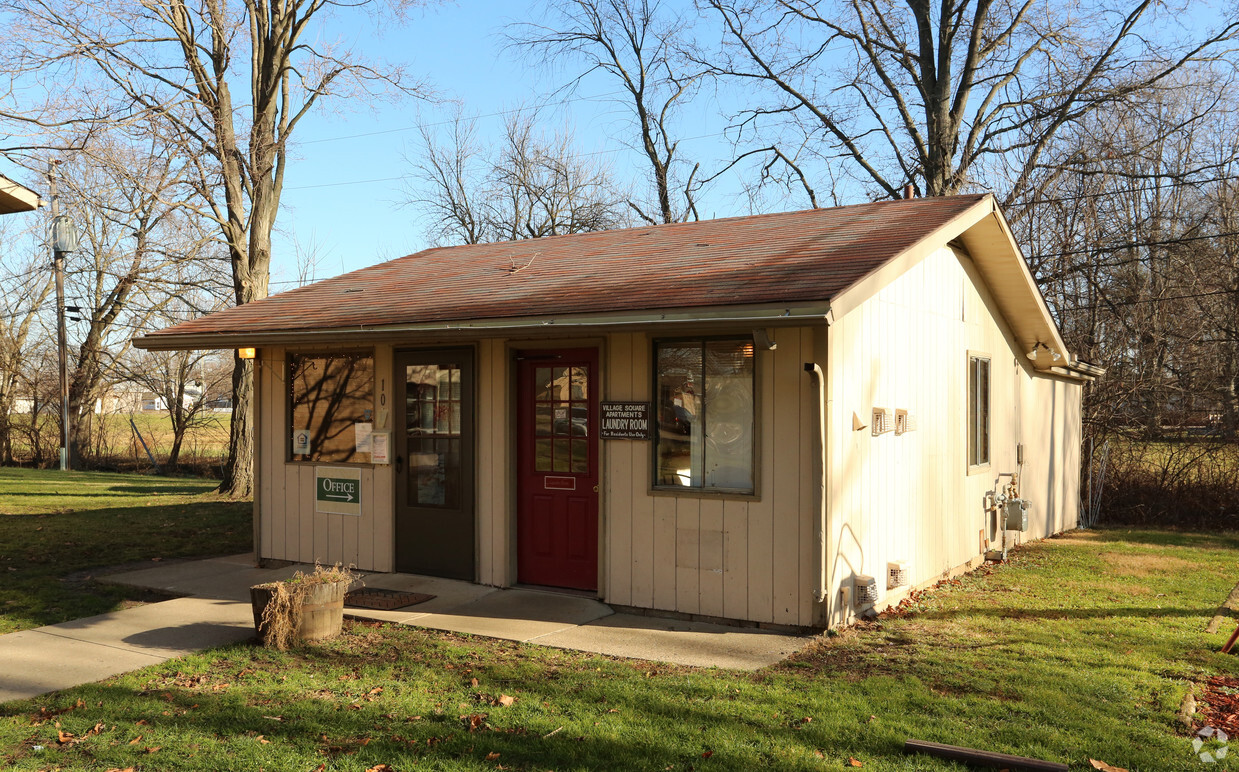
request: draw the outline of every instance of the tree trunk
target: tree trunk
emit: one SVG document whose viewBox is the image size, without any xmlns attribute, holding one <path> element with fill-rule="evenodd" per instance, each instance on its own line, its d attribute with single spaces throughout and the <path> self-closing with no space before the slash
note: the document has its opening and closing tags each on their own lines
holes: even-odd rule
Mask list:
<svg viewBox="0 0 1239 772">
<path fill-rule="evenodd" d="M 232 384 L 233 402 L 229 446 L 229 458 L 224 470 L 224 476 L 219 488 L 220 492 L 233 498 L 245 498 L 253 495 L 253 432 L 251 420 L 252 412 L 253 375 L 252 360 L 245 360 L 235 357 Z"/>
</svg>

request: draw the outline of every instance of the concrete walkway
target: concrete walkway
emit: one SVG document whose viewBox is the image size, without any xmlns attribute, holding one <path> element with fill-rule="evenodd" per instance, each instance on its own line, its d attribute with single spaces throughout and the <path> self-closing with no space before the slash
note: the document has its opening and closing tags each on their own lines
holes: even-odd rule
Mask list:
<svg viewBox="0 0 1239 772">
<path fill-rule="evenodd" d="M 273 570 L 256 568 L 252 554 L 173 564 L 105 576 L 100 579 L 187 596 L 102 615 L 0 636 L 0 702 L 26 698 L 91 682 L 212 647 L 254 639 L 249 586 L 290 577 L 302 565 Z M 459 581 L 404 574 L 370 574 L 366 586 L 431 594 L 437 597 L 395 612 L 345 608 L 349 616 L 611 655 L 695 666 L 754 670 L 775 663 L 808 643 L 810 639 L 762 630 L 615 613 L 609 606 L 588 598 L 530 589 L 498 589 Z"/>
</svg>

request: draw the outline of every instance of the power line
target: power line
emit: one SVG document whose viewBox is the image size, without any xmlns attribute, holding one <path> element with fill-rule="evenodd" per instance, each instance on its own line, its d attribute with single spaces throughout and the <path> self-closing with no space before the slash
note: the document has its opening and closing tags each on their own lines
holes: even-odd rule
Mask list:
<svg viewBox="0 0 1239 772">
<path fill-rule="evenodd" d="M 1232 294 L 1239 295 L 1239 290 L 1229 289 L 1222 289 L 1205 292 L 1193 293 L 1181 295 L 1113 301 L 1104 303 L 1074 304 L 1067 308 L 1059 309 L 1067 311 L 1086 310 L 1098 308 L 1123 307 L 1145 304 L 1153 304 L 1181 300 L 1190 300 Z"/>
<path fill-rule="evenodd" d="M 390 129 L 304 141 L 298 144 L 304 145 L 369 137 L 403 132 L 423 128 L 428 128 L 455 123 L 454 119 L 426 123 L 418 123 Z M 468 117 L 468 120 L 480 119 L 510 115 L 551 105 L 558 106 L 578 102 L 599 101 L 625 93 L 621 90 L 608 93 L 586 97 L 569 97 L 556 102 L 546 103 L 546 105 L 526 106 Z"/>
<path fill-rule="evenodd" d="M 1164 183 L 1120 190 L 1073 194 L 1054 197 L 1035 198 L 1025 201 L 1017 201 L 1012 203 L 1013 207 L 1024 207 L 1037 204 L 1059 202 L 1124 195 L 1133 193 L 1148 192 L 1174 186 L 1193 187 L 1218 182 L 1232 181 L 1236 178 L 1232 174 L 1216 177 L 1187 181 L 1177 180 Z"/>
<path fill-rule="evenodd" d="M 1202 240 L 1239 236 L 1239 230 L 1219 233 L 1152 241 L 1136 242 L 1106 246 L 1100 246 L 1039 255 L 1046 258 L 1068 256 L 1080 254 L 1090 254 L 1098 252 L 1111 252 L 1144 247 L 1171 245 Z"/>
</svg>

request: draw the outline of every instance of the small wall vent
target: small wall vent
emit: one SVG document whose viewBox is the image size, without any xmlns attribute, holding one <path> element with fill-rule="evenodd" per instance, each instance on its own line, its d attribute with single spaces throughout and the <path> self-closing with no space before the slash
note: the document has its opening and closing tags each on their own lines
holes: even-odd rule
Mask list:
<svg viewBox="0 0 1239 772">
<path fill-rule="evenodd" d="M 895 410 L 894 427 L 894 431 L 896 435 L 901 435 L 915 430 L 916 426 L 915 417 L 906 410 L 900 409 Z"/>
<path fill-rule="evenodd" d="M 876 436 L 894 431 L 894 420 L 892 412 L 888 409 L 875 407 L 872 410 L 872 435 Z"/>
<path fill-rule="evenodd" d="M 909 585 L 910 581 L 910 568 L 908 563 L 904 561 L 895 561 L 887 563 L 887 589 L 893 589 Z"/>
<path fill-rule="evenodd" d="M 855 595 L 855 602 L 857 607 L 866 607 L 875 605 L 878 601 L 878 586 L 875 578 L 867 575 L 854 575 Z"/>
</svg>

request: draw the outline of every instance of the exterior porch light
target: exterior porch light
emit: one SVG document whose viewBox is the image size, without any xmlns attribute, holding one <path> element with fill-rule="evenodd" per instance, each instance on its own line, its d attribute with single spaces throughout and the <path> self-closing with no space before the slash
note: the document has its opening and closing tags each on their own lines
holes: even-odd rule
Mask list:
<svg viewBox="0 0 1239 772">
<path fill-rule="evenodd" d="M 256 348 L 252 347 L 244 347 L 236 349 L 238 358 L 245 360 L 251 360 L 256 358 Z"/>
</svg>

